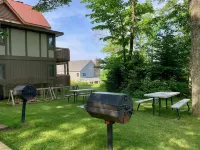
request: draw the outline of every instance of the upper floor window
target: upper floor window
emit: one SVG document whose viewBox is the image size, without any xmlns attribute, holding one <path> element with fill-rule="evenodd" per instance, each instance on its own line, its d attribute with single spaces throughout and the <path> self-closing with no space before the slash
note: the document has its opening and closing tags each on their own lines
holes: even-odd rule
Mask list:
<svg viewBox="0 0 200 150">
<path fill-rule="evenodd" d="M 54 37 L 51 35 L 49 35 L 48 38 L 48 49 L 49 49 L 53 50 L 54 46 Z"/>
<path fill-rule="evenodd" d="M 0 27 L 0 45 L 5 45 L 5 36 L 6 36 L 4 31 L 6 31 L 4 29 Z"/>
<path fill-rule="evenodd" d="M 5 66 L 0 64 L 0 79 L 5 79 Z"/>
<path fill-rule="evenodd" d="M 79 77 L 79 73 L 77 73 L 77 77 Z"/>
<path fill-rule="evenodd" d="M 86 73 L 81 74 L 83 75 L 84 78 L 86 75 Z"/>
<path fill-rule="evenodd" d="M 49 77 L 55 77 L 55 65 L 51 64 L 53 65 L 49 65 Z"/>
</svg>

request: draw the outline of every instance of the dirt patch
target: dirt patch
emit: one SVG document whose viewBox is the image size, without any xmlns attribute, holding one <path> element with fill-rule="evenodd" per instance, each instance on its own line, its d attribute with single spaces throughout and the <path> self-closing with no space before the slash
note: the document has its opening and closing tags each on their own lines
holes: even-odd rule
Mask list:
<svg viewBox="0 0 200 150">
<path fill-rule="evenodd" d="M 8 126 L 0 124 L 0 131 L 3 130 L 8 129 Z"/>
</svg>

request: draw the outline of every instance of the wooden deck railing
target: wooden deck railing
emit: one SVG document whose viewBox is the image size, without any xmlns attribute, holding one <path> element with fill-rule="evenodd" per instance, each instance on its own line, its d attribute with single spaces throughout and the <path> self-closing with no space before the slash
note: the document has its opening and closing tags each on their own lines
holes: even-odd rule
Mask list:
<svg viewBox="0 0 200 150">
<path fill-rule="evenodd" d="M 56 81 L 56 85 L 59 86 L 65 86 L 70 85 L 70 76 L 68 75 L 57 75 Z"/>
<path fill-rule="evenodd" d="M 65 62 L 70 61 L 70 50 L 67 48 L 56 48 L 56 61 L 59 62 Z"/>
</svg>

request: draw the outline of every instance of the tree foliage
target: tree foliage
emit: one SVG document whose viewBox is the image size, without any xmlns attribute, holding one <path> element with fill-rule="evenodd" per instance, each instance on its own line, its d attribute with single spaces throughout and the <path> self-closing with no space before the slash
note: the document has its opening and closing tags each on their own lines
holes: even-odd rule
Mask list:
<svg viewBox="0 0 200 150">
<path fill-rule="evenodd" d="M 68 4 L 72 1 L 70 0 L 39 0 L 38 4 L 33 8 L 35 9 L 42 12 L 50 11 L 55 9 L 60 6 L 66 5 L 70 5 Z"/>
<path fill-rule="evenodd" d="M 107 45 L 101 50 L 109 55 L 103 61 L 104 73 L 103 78 L 106 79 L 106 86 L 108 91 L 122 91 L 141 96 L 143 92 L 151 92 L 144 87 L 148 87 L 156 91 L 163 90 L 178 90 L 185 94 L 189 94 L 189 58 L 191 45 L 188 7 L 187 0 L 182 1 L 176 0 L 157 0 L 161 3 L 165 2 L 164 7 L 156 11 L 153 9 L 152 2 L 147 0 L 145 3 L 140 3 L 136 0 L 83 0 L 81 1 L 87 5 L 87 8 L 91 10 L 91 14 L 86 15 L 91 18 L 91 23 L 95 26 L 91 29 L 96 30 L 106 30 L 109 34 L 100 38 L 108 43 Z M 69 4 L 70 0 L 57 1 L 51 0 L 49 1 L 41 0 L 35 8 L 43 11 L 47 10 L 48 11 L 65 4 Z"/>
<path fill-rule="evenodd" d="M 139 17 L 135 17 L 140 21 L 136 21 L 138 25 L 134 27 L 134 31 L 139 34 L 135 35 L 134 50 L 131 60 L 127 62 L 127 71 L 126 75 L 121 74 L 124 78 L 121 84 L 117 83 L 117 84 L 112 83 L 112 84 L 108 86 L 117 85 L 119 87 L 113 87 L 124 92 L 127 92 L 135 96 L 141 96 L 145 93 L 150 92 L 169 90 L 176 91 L 180 91 L 184 95 L 190 95 L 189 78 L 189 60 L 191 43 L 189 31 L 189 23 L 188 18 L 189 14 L 187 8 L 187 3 L 178 3 L 176 0 L 167 2 L 165 6 L 161 9 L 153 13 L 153 11 L 147 15 L 144 14 Z M 115 57 L 120 57 L 120 53 L 115 51 L 117 45 L 113 43 L 109 43 L 103 50 L 104 51 L 109 52 L 110 56 L 105 59 L 111 60 Z M 113 82 L 119 80 L 113 80 L 115 74 L 116 77 L 116 73 L 121 71 L 113 63 L 113 67 L 109 65 L 109 69 L 107 73 L 109 77 L 107 81 L 111 80 Z"/>
</svg>

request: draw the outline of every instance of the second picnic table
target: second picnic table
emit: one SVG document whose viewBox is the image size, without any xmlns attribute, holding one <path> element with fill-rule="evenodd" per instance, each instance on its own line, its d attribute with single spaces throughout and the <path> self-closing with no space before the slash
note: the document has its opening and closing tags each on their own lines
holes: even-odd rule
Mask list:
<svg viewBox="0 0 200 150">
<path fill-rule="evenodd" d="M 77 102 L 77 98 L 80 92 L 86 92 L 90 92 L 90 94 L 95 91 L 96 91 L 96 89 L 91 88 L 87 89 L 83 89 L 69 90 L 74 93 L 74 103 Z M 86 93 L 86 94 L 87 94 L 88 93 Z"/>
<path fill-rule="evenodd" d="M 156 92 L 154 93 L 144 94 L 145 97 L 148 97 L 153 98 L 152 106 L 153 116 L 155 113 L 155 98 L 158 98 L 159 106 L 159 116 L 160 114 L 161 104 L 161 100 L 164 99 L 166 99 L 166 110 L 167 108 L 167 104 L 168 98 L 171 98 L 171 106 L 173 103 L 172 97 L 180 94 L 180 92 Z"/>
</svg>

